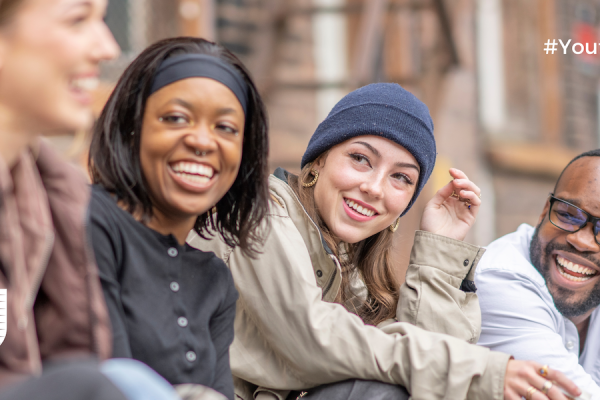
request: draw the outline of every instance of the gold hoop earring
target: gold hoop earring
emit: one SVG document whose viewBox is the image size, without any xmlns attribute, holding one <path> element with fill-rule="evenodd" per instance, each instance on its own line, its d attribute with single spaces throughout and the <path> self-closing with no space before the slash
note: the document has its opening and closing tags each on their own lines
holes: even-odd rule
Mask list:
<svg viewBox="0 0 600 400">
<path fill-rule="evenodd" d="M 306 188 L 311 187 L 315 185 L 317 181 L 319 176 L 319 172 L 317 170 L 313 169 L 312 168 L 311 172 L 314 176 L 314 179 L 311 181 L 307 183 L 303 182 L 302 185 L 302 186 Z"/>
<path fill-rule="evenodd" d="M 389 230 L 393 233 L 395 233 L 399 226 L 399 222 L 400 218 L 399 216 L 393 224 L 389 226 Z"/>
</svg>

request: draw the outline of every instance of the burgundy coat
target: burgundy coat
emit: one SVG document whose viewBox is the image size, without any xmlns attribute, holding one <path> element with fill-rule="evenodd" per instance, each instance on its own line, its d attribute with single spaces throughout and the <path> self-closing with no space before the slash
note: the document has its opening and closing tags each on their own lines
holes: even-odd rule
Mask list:
<svg viewBox="0 0 600 400">
<path fill-rule="evenodd" d="M 7 332 L 5 340 L 0 346 L 0 388 L 29 376 L 41 374 L 41 361 L 55 359 L 96 357 L 102 360 L 110 356 L 111 344 L 109 321 L 101 289 L 94 257 L 87 238 L 86 226 L 89 219 L 87 213 L 90 196 L 90 189 L 82 173 L 64 161 L 42 140 L 36 161 L 30 151 L 25 151 L 11 171 L 0 158 L 0 288 L 8 288 Z"/>
</svg>

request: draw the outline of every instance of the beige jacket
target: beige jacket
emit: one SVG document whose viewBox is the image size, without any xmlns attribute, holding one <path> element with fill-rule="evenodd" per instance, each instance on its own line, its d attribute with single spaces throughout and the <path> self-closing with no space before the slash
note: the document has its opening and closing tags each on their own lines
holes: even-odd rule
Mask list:
<svg viewBox="0 0 600 400">
<path fill-rule="evenodd" d="M 230 350 L 231 365 L 237 397 L 244 400 L 257 399 L 284 399 L 289 390 L 299 390 L 353 378 L 393 383 L 405 386 L 414 399 L 503 399 L 504 374 L 509 356 L 467 343 L 477 341 L 480 327 L 480 312 L 476 295 L 458 290 L 467 273 L 471 279 L 476 265 L 484 250 L 478 247 L 425 232 L 417 232 L 405 284 L 402 288 L 397 315 L 399 322 L 389 321 L 377 327 L 365 325 L 360 318 L 333 301 L 341 285 L 339 262 L 322 245 L 320 233 L 285 180 L 270 175 L 269 184 L 273 201 L 268 218 L 269 231 L 261 254 L 255 259 L 248 258 L 237 248 L 229 248 L 219 239 L 207 241 L 192 233 L 187 240 L 191 245 L 206 251 L 213 251 L 227 263 L 231 270 L 240 295 L 235 321 L 235 338 Z M 455 336 L 433 333 L 426 330 L 448 333 Z"/>
</svg>

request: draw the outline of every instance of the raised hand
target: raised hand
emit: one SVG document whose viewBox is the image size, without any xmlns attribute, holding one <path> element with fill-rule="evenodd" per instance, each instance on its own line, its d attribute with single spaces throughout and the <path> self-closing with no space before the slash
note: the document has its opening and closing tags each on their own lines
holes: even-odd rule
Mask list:
<svg viewBox="0 0 600 400">
<path fill-rule="evenodd" d="M 432 199 L 426 204 L 421 221 L 421 230 L 430 232 L 462 241 L 474 222 L 481 203 L 480 195 L 481 195 L 480 189 L 460 170 L 452 168 L 448 171 L 454 179 L 440 189 Z"/>
</svg>

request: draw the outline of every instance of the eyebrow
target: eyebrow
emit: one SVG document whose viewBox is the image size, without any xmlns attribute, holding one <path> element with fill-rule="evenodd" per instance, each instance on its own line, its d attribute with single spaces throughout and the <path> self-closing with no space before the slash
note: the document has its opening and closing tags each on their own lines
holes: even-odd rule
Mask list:
<svg viewBox="0 0 600 400">
<path fill-rule="evenodd" d="M 82 0 L 76 1 L 66 4 L 63 10 L 64 11 L 68 11 L 73 8 L 80 7 L 85 7 L 92 8 L 93 6 L 92 1 L 90 0 Z"/>
<path fill-rule="evenodd" d="M 555 195 L 553 196 L 556 197 L 556 198 L 567 202 L 578 207 L 583 210 L 582 206 L 580 201 L 577 199 L 559 197 Z M 587 212 L 587 210 L 584 210 L 585 211 Z M 590 214 L 591 216 L 591 213 Z"/>
<path fill-rule="evenodd" d="M 175 98 L 168 101 L 167 104 L 173 103 L 178 104 L 182 106 L 191 110 L 195 109 L 194 105 L 187 101 L 180 98 Z M 238 113 L 235 109 L 228 107 L 224 107 L 217 110 L 217 114 L 219 115 L 232 114 L 238 114 Z"/>
<path fill-rule="evenodd" d="M 370 144 L 366 142 L 361 141 L 357 141 L 352 143 L 360 144 L 368 148 L 376 157 L 381 158 L 381 153 L 374 147 Z M 401 167 L 406 167 L 413 168 L 418 172 L 420 172 L 420 167 L 412 163 L 397 162 L 394 166 Z"/>
</svg>

